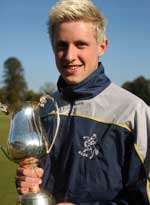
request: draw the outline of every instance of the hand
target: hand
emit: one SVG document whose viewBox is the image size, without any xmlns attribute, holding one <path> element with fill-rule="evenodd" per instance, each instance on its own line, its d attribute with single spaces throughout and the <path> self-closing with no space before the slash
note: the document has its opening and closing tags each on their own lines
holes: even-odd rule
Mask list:
<svg viewBox="0 0 150 205">
<path fill-rule="evenodd" d="M 19 194 L 25 194 L 29 192 L 35 192 L 35 193 L 39 191 L 40 189 L 40 184 L 42 183 L 43 169 L 38 167 L 38 159 L 32 158 L 27 158 L 19 163 L 19 166 L 17 170 L 16 179 L 16 187 Z"/>
</svg>

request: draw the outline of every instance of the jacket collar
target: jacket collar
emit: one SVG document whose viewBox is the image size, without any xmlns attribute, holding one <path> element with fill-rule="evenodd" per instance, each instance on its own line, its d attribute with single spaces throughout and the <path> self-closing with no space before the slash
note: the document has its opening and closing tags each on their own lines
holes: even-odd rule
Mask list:
<svg viewBox="0 0 150 205">
<path fill-rule="evenodd" d="M 63 95 L 62 96 L 66 101 L 73 102 L 77 100 L 85 100 L 94 97 L 104 90 L 110 83 L 110 82 L 109 78 L 105 75 L 103 66 L 100 62 L 98 66 L 98 67 L 90 76 L 80 83 L 76 85 L 72 86 L 67 84 L 62 77 L 61 75 L 59 78 L 57 84 L 59 92 Z"/>
</svg>

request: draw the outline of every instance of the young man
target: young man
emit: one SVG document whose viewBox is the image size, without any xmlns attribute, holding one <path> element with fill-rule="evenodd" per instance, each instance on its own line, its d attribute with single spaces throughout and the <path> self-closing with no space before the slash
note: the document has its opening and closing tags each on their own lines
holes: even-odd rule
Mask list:
<svg viewBox="0 0 150 205">
<path fill-rule="evenodd" d="M 37 192 L 41 183 L 41 187 L 48 192 L 53 194 L 57 203 L 64 204 L 93 205 L 148 205 L 150 200 L 150 184 L 149 177 L 150 163 L 149 159 L 150 149 L 150 109 L 144 102 L 135 96 L 112 83 L 105 75 L 103 65 L 98 61 L 104 53 L 107 46 L 107 39 L 105 35 L 105 19 L 90 0 L 61 0 L 52 9 L 49 15 L 49 32 L 56 61 L 57 67 L 60 73 L 60 77 L 58 81 L 58 92 L 54 96 L 59 106 L 60 120 L 60 126 L 58 135 L 53 148 L 50 154 L 41 161 L 41 168 L 36 167 L 36 174 L 32 169 L 27 159 L 19 165 L 17 176 L 18 192 L 24 194 L 30 190 Z M 51 121 L 53 111 L 48 100 L 42 109 L 42 113 L 41 118 L 45 129 L 50 138 L 52 126 Z M 36 163 L 36 159 L 33 159 L 32 164 Z M 28 166 L 23 165 L 28 164 Z"/>
</svg>

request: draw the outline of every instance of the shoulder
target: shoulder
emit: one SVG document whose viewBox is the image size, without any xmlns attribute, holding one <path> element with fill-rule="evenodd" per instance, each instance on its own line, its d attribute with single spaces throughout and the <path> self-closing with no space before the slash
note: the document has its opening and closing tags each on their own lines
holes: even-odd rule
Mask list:
<svg viewBox="0 0 150 205">
<path fill-rule="evenodd" d="M 113 97 L 120 100 L 118 101 L 122 101 L 120 102 L 124 101 L 128 103 L 128 102 L 132 102 L 139 103 L 137 102 L 141 101 L 141 99 L 135 95 L 130 92 L 119 86 L 114 83 L 111 83 L 109 87 L 108 86 L 108 91 L 109 93 L 112 97 L 115 96 Z"/>
<path fill-rule="evenodd" d="M 129 128 L 129 129 L 133 130 L 136 126 L 135 124 L 139 121 L 139 118 L 141 120 L 148 116 L 149 119 L 150 115 L 150 109 L 148 105 L 141 99 L 128 91 L 120 87 L 113 83 L 111 83 L 106 89 L 95 98 L 93 104 L 97 105 L 96 106 L 97 113 L 101 113 L 99 114 L 106 120 L 111 123 L 120 124 L 126 124 Z"/>
<path fill-rule="evenodd" d="M 113 105 L 118 107 L 125 108 L 129 107 L 134 110 L 142 106 L 143 107 L 148 108 L 148 107 L 144 101 L 135 95 L 130 92 L 119 86 L 114 83 L 111 83 L 105 90 L 103 94 L 104 95 L 108 97 L 109 101 L 111 104 L 112 107 Z"/>
</svg>

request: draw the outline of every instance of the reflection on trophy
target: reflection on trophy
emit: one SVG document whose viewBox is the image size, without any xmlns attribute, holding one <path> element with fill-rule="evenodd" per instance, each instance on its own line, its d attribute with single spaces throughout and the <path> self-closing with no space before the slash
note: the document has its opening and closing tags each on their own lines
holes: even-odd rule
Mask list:
<svg viewBox="0 0 150 205">
<path fill-rule="evenodd" d="M 50 152 L 54 144 L 58 131 L 60 119 L 59 120 L 59 115 L 58 108 L 57 104 L 51 96 L 48 97 L 51 102 L 51 106 L 54 108 L 55 112 L 55 127 L 53 131 L 53 135 L 51 144 L 49 145 L 46 137 L 41 125 L 40 116 L 40 108 L 39 104 L 34 104 L 30 102 L 24 103 L 12 116 L 7 146 L 7 150 L 5 150 L 1 145 L 0 147 L 1 149 L 7 157 L 15 162 L 19 162 L 24 159 L 31 157 L 34 157 L 39 159 Z M 54 199 L 43 192 L 41 192 L 35 193 L 31 192 L 29 193 L 24 195 L 20 195 L 18 196 L 17 205 L 50 205 L 54 204 Z M 3 111 L 2 108 L 1 111 Z"/>
</svg>

